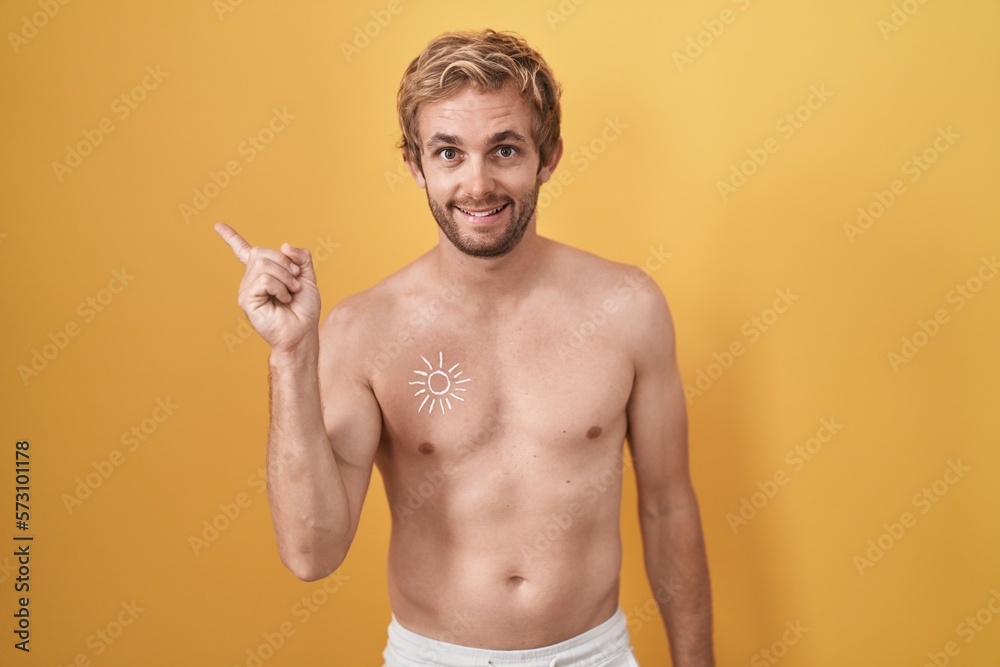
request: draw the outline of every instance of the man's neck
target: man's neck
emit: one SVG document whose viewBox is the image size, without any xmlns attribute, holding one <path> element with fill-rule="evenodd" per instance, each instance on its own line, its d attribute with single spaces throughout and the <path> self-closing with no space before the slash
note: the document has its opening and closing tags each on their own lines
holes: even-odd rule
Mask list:
<svg viewBox="0 0 1000 667">
<path fill-rule="evenodd" d="M 434 267 L 441 279 L 457 286 L 462 290 L 462 300 L 482 315 L 496 315 L 512 311 L 530 293 L 545 269 L 546 262 L 542 258 L 546 251 L 547 241 L 536 234 L 534 220 L 518 244 L 508 253 L 500 257 L 476 257 L 468 255 L 458 249 L 439 231 L 439 244 L 434 250 Z"/>
</svg>

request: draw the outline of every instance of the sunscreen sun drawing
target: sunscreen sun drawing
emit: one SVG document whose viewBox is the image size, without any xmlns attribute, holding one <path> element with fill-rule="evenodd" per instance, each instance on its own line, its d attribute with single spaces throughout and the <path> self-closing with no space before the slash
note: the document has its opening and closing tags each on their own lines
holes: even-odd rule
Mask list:
<svg viewBox="0 0 1000 667">
<path fill-rule="evenodd" d="M 424 396 L 418 408 L 418 413 L 422 411 L 425 406 L 429 404 L 428 414 L 432 414 L 437 406 L 443 415 L 447 409 L 453 409 L 451 398 L 461 401 L 466 400 L 458 393 L 463 393 L 467 390 L 459 385 L 472 381 L 468 378 L 461 378 L 463 371 L 456 371 L 460 364 L 456 363 L 445 371 L 443 360 L 443 352 L 439 352 L 439 364 L 436 369 L 424 356 L 420 355 L 427 367 L 427 371 L 417 370 L 412 371 L 419 376 L 417 380 L 408 382 L 412 385 L 416 385 L 420 387 L 413 395 Z"/>
</svg>

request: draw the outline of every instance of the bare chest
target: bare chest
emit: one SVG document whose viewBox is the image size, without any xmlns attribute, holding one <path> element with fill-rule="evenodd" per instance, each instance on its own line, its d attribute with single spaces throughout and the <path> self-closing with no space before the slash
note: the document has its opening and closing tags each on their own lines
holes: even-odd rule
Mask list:
<svg viewBox="0 0 1000 667">
<path fill-rule="evenodd" d="M 383 414 L 383 444 L 387 454 L 394 458 L 432 455 L 450 460 L 489 451 L 491 444 L 504 443 L 503 452 L 537 455 L 541 452 L 552 454 L 584 442 L 607 438 L 620 444 L 626 427 L 624 413 L 631 390 L 633 373 L 630 359 L 613 330 L 596 331 L 576 346 L 574 311 L 549 311 L 515 322 L 497 322 L 476 326 L 453 319 L 406 330 L 388 331 L 378 346 L 373 369 L 373 386 Z"/>
</svg>

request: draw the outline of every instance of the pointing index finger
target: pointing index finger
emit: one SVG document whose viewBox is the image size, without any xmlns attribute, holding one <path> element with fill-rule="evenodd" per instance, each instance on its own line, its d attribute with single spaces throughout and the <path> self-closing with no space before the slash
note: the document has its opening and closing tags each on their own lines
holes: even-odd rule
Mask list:
<svg viewBox="0 0 1000 667">
<path fill-rule="evenodd" d="M 251 248 L 250 244 L 233 228 L 227 224 L 219 222 L 213 227 L 220 236 L 231 248 L 238 259 L 246 266 Z"/>
</svg>

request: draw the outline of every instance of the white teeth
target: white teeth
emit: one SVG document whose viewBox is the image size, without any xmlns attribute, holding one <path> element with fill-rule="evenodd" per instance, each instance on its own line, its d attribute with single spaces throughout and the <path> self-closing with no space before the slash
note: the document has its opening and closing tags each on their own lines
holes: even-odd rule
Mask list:
<svg viewBox="0 0 1000 667">
<path fill-rule="evenodd" d="M 461 209 L 463 213 L 465 213 L 470 216 L 477 217 L 486 217 L 494 214 L 498 212 L 503 209 L 507 205 L 503 205 L 499 207 L 490 211 L 484 212 L 472 212 Z"/>
</svg>

